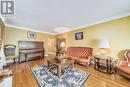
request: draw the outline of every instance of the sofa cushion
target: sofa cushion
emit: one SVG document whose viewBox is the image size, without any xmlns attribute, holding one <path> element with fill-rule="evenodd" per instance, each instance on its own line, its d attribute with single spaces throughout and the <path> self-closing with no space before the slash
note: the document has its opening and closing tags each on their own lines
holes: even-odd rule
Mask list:
<svg viewBox="0 0 130 87">
<path fill-rule="evenodd" d="M 88 54 L 92 54 L 89 52 L 93 52 L 91 50 L 93 49 L 87 48 L 83 47 L 85 48 L 81 47 L 71 47 L 67 49 L 68 54 L 66 55 L 70 55 L 74 57 L 88 57 L 90 55 Z"/>
<path fill-rule="evenodd" d="M 130 74 L 130 67 L 128 66 L 120 66 L 116 68 L 120 69 L 119 70 L 123 72 L 128 74 L 129 76 Z"/>
<path fill-rule="evenodd" d="M 85 58 L 77 58 L 77 61 L 82 62 L 86 62 L 91 61 L 89 59 Z"/>
</svg>

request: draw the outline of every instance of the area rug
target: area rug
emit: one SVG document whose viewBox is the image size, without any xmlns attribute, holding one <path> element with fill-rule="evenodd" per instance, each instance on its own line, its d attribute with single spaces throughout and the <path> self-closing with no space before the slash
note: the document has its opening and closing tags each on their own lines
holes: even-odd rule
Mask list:
<svg viewBox="0 0 130 87">
<path fill-rule="evenodd" d="M 65 67 L 61 70 L 61 74 L 62 74 L 60 78 L 58 78 L 57 73 L 56 75 L 57 71 L 56 69 L 58 69 L 54 66 L 48 67 L 45 65 L 43 65 L 39 67 L 34 67 L 33 66 L 32 71 L 37 80 L 37 83 L 38 81 L 40 87 L 82 87 L 84 83 L 88 78 L 89 77 L 89 73 L 85 72 L 81 72 L 80 70 L 76 68 L 77 69 L 74 69 L 70 67 Z"/>
</svg>

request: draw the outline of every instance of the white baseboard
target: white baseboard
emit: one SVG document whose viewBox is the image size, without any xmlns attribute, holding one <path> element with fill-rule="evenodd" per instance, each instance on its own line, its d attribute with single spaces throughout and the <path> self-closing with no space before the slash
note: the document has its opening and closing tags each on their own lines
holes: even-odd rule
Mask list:
<svg viewBox="0 0 130 87">
<path fill-rule="evenodd" d="M 43 55 L 47 57 L 48 57 L 48 54 Z"/>
<path fill-rule="evenodd" d="M 56 55 L 56 53 L 54 52 L 48 52 L 48 54 L 51 54 Z"/>
</svg>

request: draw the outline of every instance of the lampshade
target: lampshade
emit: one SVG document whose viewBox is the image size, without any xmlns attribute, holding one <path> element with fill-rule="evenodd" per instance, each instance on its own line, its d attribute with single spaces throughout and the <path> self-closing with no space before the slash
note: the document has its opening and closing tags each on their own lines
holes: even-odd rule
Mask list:
<svg viewBox="0 0 130 87">
<path fill-rule="evenodd" d="M 109 42 L 107 40 L 103 39 L 102 41 L 101 39 L 98 43 L 98 48 L 110 48 Z"/>
<path fill-rule="evenodd" d="M 60 44 L 60 47 L 65 47 L 65 42 L 63 40 Z"/>
</svg>

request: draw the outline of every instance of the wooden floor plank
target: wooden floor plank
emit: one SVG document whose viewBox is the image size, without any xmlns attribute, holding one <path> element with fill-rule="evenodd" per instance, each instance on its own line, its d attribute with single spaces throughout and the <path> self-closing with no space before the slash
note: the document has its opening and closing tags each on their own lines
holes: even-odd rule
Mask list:
<svg viewBox="0 0 130 87">
<path fill-rule="evenodd" d="M 106 74 L 95 70 L 93 66 L 91 66 L 87 68 L 83 66 L 79 65 L 76 65 L 75 68 L 79 68 L 82 71 L 89 72 L 90 74 L 90 76 L 86 82 L 85 81 L 84 87 L 130 87 L 130 80 L 121 76 L 117 75 L 110 74 Z M 27 62 L 24 62 L 20 64 L 16 64 L 9 66 L 13 71 L 13 87 L 38 87 L 38 84 L 31 70 L 32 67 L 39 66 L 43 64 L 46 64 L 46 58 L 48 58 L 51 56 L 47 57 L 44 59 L 35 60 Z"/>
</svg>

